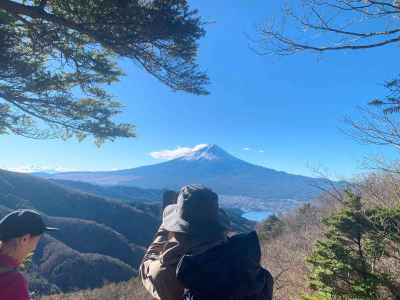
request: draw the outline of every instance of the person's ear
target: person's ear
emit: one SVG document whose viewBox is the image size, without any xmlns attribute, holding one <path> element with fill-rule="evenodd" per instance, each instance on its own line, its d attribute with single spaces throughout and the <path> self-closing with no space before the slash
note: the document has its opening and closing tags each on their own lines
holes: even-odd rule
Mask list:
<svg viewBox="0 0 400 300">
<path fill-rule="evenodd" d="M 19 243 L 23 245 L 27 244 L 30 240 L 31 236 L 30 234 L 27 234 L 19 238 Z"/>
</svg>

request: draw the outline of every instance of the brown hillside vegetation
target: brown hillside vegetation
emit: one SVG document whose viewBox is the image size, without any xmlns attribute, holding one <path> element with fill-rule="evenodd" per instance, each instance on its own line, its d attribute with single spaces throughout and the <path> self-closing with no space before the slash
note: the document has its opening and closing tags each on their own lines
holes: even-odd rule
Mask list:
<svg viewBox="0 0 400 300">
<path fill-rule="evenodd" d="M 295 299 L 304 293 L 308 293 L 308 268 L 305 262 L 306 258 L 311 254 L 315 241 L 321 237 L 322 233 L 322 226 L 320 222 L 323 216 L 323 212 L 310 205 L 306 205 L 292 213 L 281 217 L 282 225 L 270 228 L 270 230 L 266 230 L 262 223 L 259 227 L 259 231 L 262 237 L 263 263 L 272 273 L 275 281 L 274 288 L 274 299 L 282 300 Z M 274 236 L 271 239 L 267 236 Z"/>
<path fill-rule="evenodd" d="M 141 283 L 138 279 L 133 279 L 127 282 L 116 284 L 109 284 L 102 288 L 92 290 L 80 291 L 75 293 L 54 295 L 41 298 L 39 300 L 152 300 L 152 299 L 147 292 L 143 287 Z"/>
<path fill-rule="evenodd" d="M 263 251 L 263 263 L 273 274 L 275 281 L 274 299 L 280 300 L 299 299 L 303 296 L 311 294 L 310 283 L 310 277 L 311 267 L 306 261 L 315 248 L 316 241 L 323 239 L 327 228 L 320 222 L 326 217 L 339 212 L 343 204 L 340 198 L 326 195 L 313 203 L 304 206 L 288 214 L 281 216 L 274 221 L 270 220 L 259 225 L 259 229 Z M 400 196 L 398 189 L 400 177 L 390 174 L 372 174 L 356 183 L 353 188 L 363 195 L 363 206 L 386 208 L 399 206 Z M 111 284 L 99 289 L 71 294 L 57 295 L 45 298 L 42 300 L 79 300 L 88 299 L 105 300 L 150 299 L 137 279 L 121 284 Z M 390 272 L 396 279 L 400 270 L 400 264 L 391 264 Z M 325 300 L 330 298 L 319 297 L 310 299 L 321 299 Z"/>
</svg>

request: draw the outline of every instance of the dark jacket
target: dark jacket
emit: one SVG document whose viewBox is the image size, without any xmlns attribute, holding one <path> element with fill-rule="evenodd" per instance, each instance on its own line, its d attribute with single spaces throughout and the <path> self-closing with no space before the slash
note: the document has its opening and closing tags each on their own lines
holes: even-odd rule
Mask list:
<svg viewBox="0 0 400 300">
<path fill-rule="evenodd" d="M 225 242 L 210 249 L 200 254 L 190 255 L 185 255 L 181 260 L 177 268 L 177 277 L 186 289 L 186 299 L 201 300 L 218 300 L 222 299 L 227 300 L 268 300 L 272 299 L 273 280 L 271 274 L 260 265 L 261 255 L 261 251 L 258 238 L 256 232 L 246 234 L 242 234 L 236 235 L 230 238 Z"/>
</svg>

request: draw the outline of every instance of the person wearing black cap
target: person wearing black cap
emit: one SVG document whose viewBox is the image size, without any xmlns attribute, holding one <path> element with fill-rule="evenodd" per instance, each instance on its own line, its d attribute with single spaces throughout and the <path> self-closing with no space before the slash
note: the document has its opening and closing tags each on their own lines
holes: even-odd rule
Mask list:
<svg viewBox="0 0 400 300">
<path fill-rule="evenodd" d="M 46 226 L 41 216 L 38 212 L 31 210 L 18 210 L 10 213 L 0 220 L 0 299 L 15 300 L 30 300 L 27 281 L 17 269 L 25 260 L 30 254 L 34 252 L 42 234 L 47 231 L 57 230 L 58 229 Z"/>
</svg>

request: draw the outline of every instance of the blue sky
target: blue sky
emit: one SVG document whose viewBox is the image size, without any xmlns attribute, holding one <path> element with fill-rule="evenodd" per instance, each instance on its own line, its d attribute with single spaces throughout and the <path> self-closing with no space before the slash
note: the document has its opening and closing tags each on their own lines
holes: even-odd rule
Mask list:
<svg viewBox="0 0 400 300">
<path fill-rule="evenodd" d="M 35 141 L 13 136 L 0 136 L 0 167 L 9 169 L 44 168 L 57 168 L 67 170 L 106 170 L 127 168 L 156 163 L 162 161 L 149 156 L 150 152 L 181 147 L 193 147 L 199 144 L 210 143 L 217 144 L 231 153 L 250 162 L 276 169 L 298 174 L 313 175 L 312 167 L 322 167 L 339 176 L 349 177 L 359 172 L 364 157 L 387 150 L 357 144 L 339 130 L 345 126 L 341 120 L 347 115 L 354 114 L 358 105 L 364 105 L 370 98 L 386 95 L 382 82 L 398 75 L 400 61 L 391 58 L 397 57 L 398 49 L 389 47 L 367 52 L 338 52 L 318 57 L 308 54 L 285 57 L 258 56 L 250 49 L 248 35 L 256 37 L 256 27 L 267 19 L 277 15 L 279 3 L 259 0 L 214 1 L 208 0 L 192 0 L 192 7 L 198 8 L 205 21 L 209 21 L 206 37 L 201 40 L 199 63 L 208 73 L 212 82 L 209 88 L 212 95 L 201 97 L 171 91 L 131 62 L 121 60 L 121 65 L 127 75 L 119 82 L 108 89 L 125 104 L 125 111 L 120 117 L 121 121 L 134 123 L 137 127 L 137 138 L 119 140 L 97 148 L 91 140 L 80 143 L 73 141 Z"/>
</svg>

